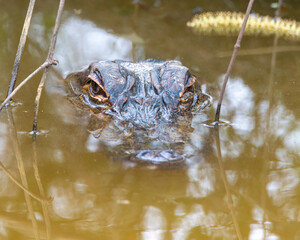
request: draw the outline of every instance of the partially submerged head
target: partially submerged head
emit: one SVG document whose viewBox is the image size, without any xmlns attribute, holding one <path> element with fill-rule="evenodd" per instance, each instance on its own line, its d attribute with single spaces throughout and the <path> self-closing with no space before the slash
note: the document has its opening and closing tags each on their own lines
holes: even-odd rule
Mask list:
<svg viewBox="0 0 300 240">
<path fill-rule="evenodd" d="M 107 143 L 111 142 L 108 136 L 112 136 L 113 143 L 117 139 L 122 142 L 123 137 L 127 137 L 123 143 L 128 145 L 126 152 L 132 152 L 135 160 L 160 164 L 164 163 L 171 164 L 181 162 L 185 159 L 181 152 L 176 144 L 180 144 L 182 150 L 182 144 L 192 131 L 191 122 L 191 116 L 206 107 L 211 101 L 211 97 L 201 92 L 200 86 L 189 70 L 178 61 L 166 61 L 148 60 L 136 63 L 116 60 L 118 61 L 101 61 L 93 63 L 84 71 L 72 74 L 67 79 L 74 96 L 92 110 L 92 126 L 89 126 L 89 130 L 94 136 Z M 108 118 L 113 119 L 114 125 L 109 127 L 110 122 Z M 176 152 L 168 149 L 175 144 Z M 110 132 L 114 128 L 115 132 Z M 130 135 L 134 139 L 129 139 Z"/>
<path fill-rule="evenodd" d="M 196 82 L 196 78 L 189 72 L 189 70 L 178 61 L 168 61 L 164 62 L 155 60 L 148 60 L 135 63 L 116 60 L 118 61 L 100 61 L 91 64 L 88 69 L 80 73 L 73 74 L 70 80 L 70 85 L 74 93 L 81 97 L 82 101 L 93 109 L 93 111 L 102 111 L 107 114 L 115 116 L 119 119 L 129 122 L 136 126 L 148 128 L 155 125 L 159 120 L 166 121 L 172 121 L 176 114 L 192 113 L 201 110 L 209 103 L 210 99 L 208 95 L 202 93 L 200 87 Z"/>
</svg>

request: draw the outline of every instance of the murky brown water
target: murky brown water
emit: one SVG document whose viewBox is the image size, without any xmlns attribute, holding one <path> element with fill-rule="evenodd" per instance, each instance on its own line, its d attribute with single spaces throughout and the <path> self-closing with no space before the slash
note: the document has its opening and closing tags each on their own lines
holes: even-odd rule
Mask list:
<svg viewBox="0 0 300 240">
<path fill-rule="evenodd" d="M 299 51 L 281 52 L 276 55 L 276 66 L 271 68 L 271 51 L 252 54 L 251 49 L 272 47 L 274 38 L 244 37 L 241 50 L 248 50 L 245 55 L 238 57 L 228 86 L 222 111 L 222 119 L 228 121 L 231 125 L 221 127 L 219 135 L 223 161 L 218 158 L 215 132 L 202 123 L 212 118 L 221 82 L 230 58 L 222 56 L 225 52 L 230 54 L 236 37 L 197 36 L 184 25 L 192 16 L 192 10 L 199 6 L 205 11 L 229 10 L 234 11 L 245 11 L 247 1 L 146 1 L 134 20 L 134 8 L 130 1 L 67 1 L 57 44 L 55 56 L 61 63 L 50 73 L 42 98 L 38 125 L 40 133 L 34 146 L 31 135 L 35 91 L 40 75 L 24 87 L 16 97 L 12 112 L 23 162 L 17 160 L 7 112 L 0 112 L 0 161 L 13 176 L 39 198 L 53 197 L 49 204 L 31 197 L 12 181 L 4 170 L 0 170 L 0 239 L 172 239 L 176 240 L 189 239 L 300 239 L 300 110 L 299 106 L 300 86 L 300 44 L 279 39 L 278 46 L 296 46 Z M 105 133 L 109 137 L 97 139 L 87 131 L 88 119 L 78 114 L 66 98 L 62 79 L 70 72 L 79 70 L 95 59 L 178 59 L 204 82 L 206 91 L 215 97 L 214 105 L 208 112 L 208 116 L 195 116 L 192 122 L 193 131 L 183 146 L 185 153 L 190 156 L 185 167 L 169 169 L 134 167 L 119 154 L 130 139 L 120 137 L 107 129 Z M 0 63 L 1 77 L 0 100 L 5 97 L 20 33 L 27 7 L 27 1 L 16 0 L 8 1 L 0 0 Z M 19 74 L 19 81 L 41 64 L 46 56 L 57 9 L 58 1 L 37 1 L 31 28 Z M 297 0 L 286 1 L 284 15 L 300 21 L 300 4 Z M 257 13 L 273 15 L 275 10 L 270 8 L 272 1 L 258 1 L 253 5 Z"/>
</svg>

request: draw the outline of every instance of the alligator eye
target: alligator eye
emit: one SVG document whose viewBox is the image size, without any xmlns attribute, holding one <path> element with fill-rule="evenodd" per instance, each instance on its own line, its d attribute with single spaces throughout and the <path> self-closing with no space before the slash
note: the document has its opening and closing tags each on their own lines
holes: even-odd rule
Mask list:
<svg viewBox="0 0 300 240">
<path fill-rule="evenodd" d="M 98 84 L 96 82 L 92 81 L 91 80 L 90 87 L 90 93 L 94 96 L 100 95 L 101 94 L 101 90 L 102 90 Z"/>
<path fill-rule="evenodd" d="M 185 103 L 193 99 L 195 92 L 194 93 L 194 88 L 193 86 L 189 86 L 191 87 L 186 88 L 182 96 L 181 96 L 179 100 L 181 103 Z"/>
<path fill-rule="evenodd" d="M 93 80 L 90 80 L 89 83 L 89 91 L 91 98 L 95 99 L 96 100 L 101 102 L 105 102 L 109 100 L 109 95 L 103 87 Z"/>
</svg>

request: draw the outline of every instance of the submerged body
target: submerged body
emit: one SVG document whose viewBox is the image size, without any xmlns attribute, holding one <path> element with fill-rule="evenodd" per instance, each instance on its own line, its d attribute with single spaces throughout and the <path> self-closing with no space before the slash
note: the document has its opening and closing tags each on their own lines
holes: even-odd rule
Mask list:
<svg viewBox="0 0 300 240">
<path fill-rule="evenodd" d="M 100 61 L 91 64 L 88 69 L 82 72 L 71 74 L 68 78 L 71 89 L 75 96 L 81 99 L 84 104 L 91 108 L 94 115 L 101 121 L 108 122 L 110 117 L 124 134 L 128 134 L 128 129 L 134 128 L 135 132 L 143 130 L 145 137 L 163 139 L 164 143 L 169 141 L 164 136 L 168 135 L 171 140 L 174 133 L 174 126 L 188 125 L 188 119 L 194 113 L 198 113 L 210 103 L 211 97 L 201 92 L 201 88 L 196 82 L 196 78 L 189 71 L 189 70 L 178 61 L 160 61 L 152 59 L 136 63 L 118 60 L 114 61 Z M 163 149 L 159 150 L 150 150 L 138 151 L 137 158 L 157 162 L 161 162 L 182 159 L 182 156 L 171 150 L 167 150 Z M 103 123 L 101 127 L 93 130 L 98 133 L 102 131 Z"/>
</svg>

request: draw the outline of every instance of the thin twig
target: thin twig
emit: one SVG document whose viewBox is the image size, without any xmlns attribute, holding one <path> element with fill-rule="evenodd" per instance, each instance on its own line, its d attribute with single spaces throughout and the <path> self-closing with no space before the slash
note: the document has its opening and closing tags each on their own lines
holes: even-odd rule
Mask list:
<svg viewBox="0 0 300 240">
<path fill-rule="evenodd" d="M 37 200 L 42 202 L 45 201 L 49 203 L 52 201 L 52 198 L 47 198 L 41 197 L 33 193 L 25 187 L 14 177 L 13 176 L 8 170 L 2 163 L 3 162 L 0 162 L 0 166 L 10 179 L 19 187 L 25 192 L 29 194 L 32 197 Z"/>
<path fill-rule="evenodd" d="M 219 119 L 221 107 L 222 102 L 224 94 L 229 77 L 238 51 L 240 47 L 241 42 L 248 19 L 249 15 L 251 11 L 254 0 L 249 0 L 248 6 L 246 11 L 244 20 L 240 31 L 235 45 L 234 44 L 234 49 L 232 55 L 226 74 L 224 78 L 224 81 L 220 95 L 220 96 L 217 107 L 215 118 L 215 124 L 219 124 Z"/>
<path fill-rule="evenodd" d="M 6 104 L 26 83 L 40 71 L 46 67 L 55 63 L 51 63 L 47 61 L 46 61 L 34 71 L 25 79 L 10 93 L 0 106 L 0 112 Z"/>
<path fill-rule="evenodd" d="M 53 57 L 56 43 L 57 35 L 61 20 L 61 18 L 63 11 L 65 0 L 60 0 L 57 16 L 55 26 L 54 28 L 52 37 L 48 54 L 47 61 L 53 61 Z M 47 77 L 47 75 L 49 71 L 49 67 L 50 66 L 46 67 L 43 75 L 37 90 L 37 93 L 35 101 L 34 119 L 33 122 L 33 139 L 37 138 L 36 137 L 37 125 L 38 112 L 39 108 L 39 103 L 43 87 L 44 87 L 45 81 Z"/>
<path fill-rule="evenodd" d="M 26 41 L 31 20 L 32 14 L 34 8 L 35 2 L 35 0 L 30 0 L 30 1 L 25 19 L 23 26 L 22 32 L 21 34 L 17 52 L 14 63 L 13 68 L 10 84 L 9 89 L 7 95 L 8 96 L 11 94 L 14 88 L 19 68 L 22 55 Z M 9 102 L 6 103 L 9 104 Z"/>
</svg>

